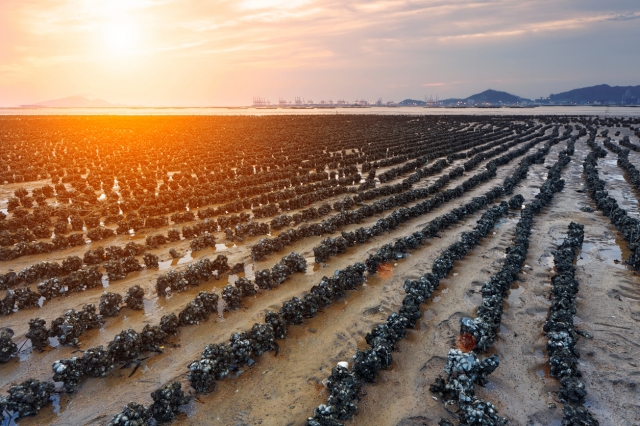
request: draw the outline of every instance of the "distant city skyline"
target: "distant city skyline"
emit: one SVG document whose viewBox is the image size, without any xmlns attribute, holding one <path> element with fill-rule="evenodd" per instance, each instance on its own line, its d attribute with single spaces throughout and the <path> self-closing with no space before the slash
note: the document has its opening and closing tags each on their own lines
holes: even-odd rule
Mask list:
<svg viewBox="0 0 640 426">
<path fill-rule="evenodd" d="M 280 97 L 292 102 L 297 95 L 316 102 L 361 99 L 399 102 L 408 98 L 463 98 L 490 88 L 530 99 L 597 84 L 632 86 L 639 85 L 640 56 L 636 45 L 640 37 L 640 5 L 637 1 L 551 0 L 368 1 L 260 0 L 199 2 L 194 0 L 113 0 L 106 2 L 83 0 L 5 0 L 0 3 L 0 106 L 14 106 L 77 95 L 131 105 L 166 106 L 247 105 L 255 95 L 277 102 Z"/>
</svg>

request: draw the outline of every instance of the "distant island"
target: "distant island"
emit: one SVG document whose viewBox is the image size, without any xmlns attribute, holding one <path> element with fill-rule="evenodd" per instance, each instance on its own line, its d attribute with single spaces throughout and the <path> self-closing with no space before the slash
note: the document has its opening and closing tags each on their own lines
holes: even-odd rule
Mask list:
<svg viewBox="0 0 640 426">
<path fill-rule="evenodd" d="M 436 101 L 438 102 L 428 101 L 422 101 L 410 99 L 406 99 L 399 103 L 400 106 L 424 106 L 436 104 L 439 105 L 453 106 L 457 105 L 462 106 L 471 106 L 494 105 L 498 106 L 503 105 L 526 105 L 532 103 L 533 101 L 529 99 L 520 97 L 506 92 L 489 89 L 483 92 L 472 95 L 466 98 L 452 98 Z"/>
<path fill-rule="evenodd" d="M 411 99 L 405 99 L 397 105 L 402 106 L 456 106 L 460 107 L 503 106 L 519 107 L 541 105 L 640 105 L 640 86 L 610 86 L 605 84 L 581 88 L 556 94 L 552 94 L 548 97 L 541 97 L 534 100 L 524 98 L 505 92 L 491 89 L 463 98 L 451 98 L 434 101 L 432 100 L 426 101 Z"/>
<path fill-rule="evenodd" d="M 130 105 L 112 103 L 101 99 L 91 99 L 80 96 L 71 96 L 68 97 L 44 101 L 32 104 L 20 105 L 23 108 L 77 108 L 100 107 L 126 107 Z"/>
<path fill-rule="evenodd" d="M 548 100 L 556 104 L 596 104 L 627 105 L 636 105 L 640 104 L 640 86 L 610 86 L 606 84 L 602 84 L 594 86 L 576 89 L 569 91 L 550 95 Z"/>
<path fill-rule="evenodd" d="M 337 103 L 321 101 L 316 105 L 312 101 L 302 102 L 298 96 L 295 103 L 282 104 L 282 100 L 276 105 L 260 98 L 254 98 L 254 107 L 267 107 L 272 108 L 283 107 L 326 108 L 387 106 L 448 107 L 509 107 L 513 108 L 532 107 L 542 105 L 613 105 L 640 106 L 640 86 L 612 86 L 605 84 L 580 88 L 531 100 L 507 92 L 491 89 L 463 98 L 431 99 L 420 100 L 408 98 L 398 103 L 390 102 L 383 103 L 381 99 L 374 103 L 363 100 L 357 100 L 353 102 L 338 101 Z M 63 98 L 55 99 L 19 106 L 23 108 L 88 108 L 141 107 L 138 105 L 131 105 L 112 103 L 102 99 L 91 99 L 81 96 L 71 96 Z M 260 99 L 260 103 L 256 103 L 256 99 Z"/>
<path fill-rule="evenodd" d="M 506 92 L 490 89 L 480 93 L 475 94 L 463 99 L 452 98 L 443 100 L 444 103 L 469 102 L 473 104 L 514 104 L 531 103 L 532 100 L 514 95 Z"/>
</svg>

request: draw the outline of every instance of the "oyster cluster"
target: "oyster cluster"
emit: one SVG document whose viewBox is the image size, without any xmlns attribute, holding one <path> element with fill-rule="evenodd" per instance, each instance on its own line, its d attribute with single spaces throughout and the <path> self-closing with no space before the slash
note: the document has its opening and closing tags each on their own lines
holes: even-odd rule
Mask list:
<svg viewBox="0 0 640 426">
<path fill-rule="evenodd" d="M 128 308 L 135 310 L 144 310 L 144 297 L 145 291 L 138 285 L 136 285 L 130 288 L 129 288 L 124 298 L 124 302 Z"/>
<path fill-rule="evenodd" d="M 324 277 L 319 285 L 312 288 L 310 294 L 306 295 L 301 299 L 295 297 L 284 302 L 279 312 L 271 311 L 267 312 L 264 324 L 254 324 L 251 330 L 241 333 L 232 334 L 228 345 L 224 343 L 208 345 L 203 352 L 200 359 L 189 364 L 189 379 L 192 386 L 197 392 L 208 392 L 215 381 L 220 380 L 227 376 L 230 368 L 236 368 L 249 362 L 249 358 L 252 353 L 258 356 L 275 348 L 275 339 L 286 338 L 286 326 L 302 323 L 303 319 L 314 317 L 319 309 L 330 304 L 336 299 L 343 296 L 346 290 L 352 290 L 364 281 L 365 266 L 359 263 L 336 272 L 332 278 Z M 304 270 L 306 263 L 300 255 L 293 253 L 281 260 L 281 264 L 286 266 L 292 270 Z"/>
<path fill-rule="evenodd" d="M 197 324 L 207 319 L 211 313 L 217 312 L 219 296 L 214 293 L 210 293 L 202 291 L 191 301 L 187 305 L 178 315 L 179 321 L 179 325 L 183 326 Z M 224 297 L 224 290 L 223 292 L 223 299 Z"/>
<path fill-rule="evenodd" d="M 347 248 L 357 243 L 361 244 L 386 231 L 393 229 L 405 221 L 427 213 L 453 198 L 457 198 L 480 183 L 488 180 L 495 175 L 495 168 L 526 152 L 532 147 L 548 137 L 535 138 L 520 149 L 510 152 L 494 163 L 487 166 L 489 170 L 472 177 L 453 190 L 448 190 L 444 193 L 409 208 L 403 208 L 380 220 L 371 227 L 357 229 L 353 232 L 343 232 L 341 237 L 323 239 L 319 245 L 313 248 L 316 263 L 325 263 L 329 257 L 345 252 Z M 547 142 L 544 147 L 534 154 L 526 156 L 520 163 L 513 175 L 505 179 L 503 186 L 498 186 L 489 191 L 482 197 L 477 197 L 470 203 L 434 220 L 422 230 L 422 234 L 432 238 L 441 230 L 455 223 L 467 214 L 473 213 L 497 197 L 506 194 L 510 194 L 517 183 L 526 177 L 527 171 L 531 164 L 538 163 L 548 152 L 551 146 L 559 142 L 560 138 L 555 138 Z M 462 175 L 465 169 L 457 168 L 441 178 L 426 189 L 426 195 L 437 192 L 452 179 Z M 522 205 L 523 197 L 511 199 L 511 208 L 517 208 Z M 369 271 L 374 272 L 378 265 L 374 263 Z M 383 263 L 391 259 L 387 258 Z M 518 143 L 524 142 L 520 139 Z"/>
<path fill-rule="evenodd" d="M 604 180 L 600 179 L 597 167 L 597 159 L 605 157 L 608 153 L 595 142 L 595 129 L 591 129 L 590 138 L 587 142 L 592 151 L 588 154 L 583 166 L 586 176 L 586 185 L 588 193 L 595 203 L 598 209 L 602 211 L 605 216 L 609 217 L 613 225 L 618 229 L 629 246 L 631 253 L 626 262 L 637 270 L 640 270 L 640 235 L 637 231 L 640 226 L 640 221 L 634 217 L 628 216 L 627 211 L 619 206 L 615 198 L 609 196 Z M 628 149 L 618 147 L 611 143 L 605 142 L 605 146 L 618 154 L 618 165 L 624 169 L 633 185 L 637 188 L 640 183 L 640 173 L 628 159 Z"/>
<path fill-rule="evenodd" d="M 68 346 L 78 346 L 79 342 L 78 337 L 87 330 L 97 328 L 102 324 L 101 316 L 97 314 L 95 305 L 91 304 L 87 304 L 83 306 L 81 312 L 71 309 L 61 316 L 53 320 L 49 332 L 49 336 L 58 338 L 60 344 Z"/>
<path fill-rule="evenodd" d="M 190 242 L 190 247 L 192 251 L 199 251 L 204 249 L 208 247 L 215 247 L 216 243 L 216 238 L 211 234 L 207 233 L 196 237 Z"/>
<path fill-rule="evenodd" d="M 26 335 L 27 338 L 31 340 L 32 347 L 39 350 L 43 349 L 49 345 L 49 332 L 46 326 L 46 321 L 39 318 L 29 319 L 29 330 Z"/>
<path fill-rule="evenodd" d="M 157 268 L 159 265 L 159 259 L 157 255 L 150 253 L 144 253 L 143 256 L 143 260 L 147 268 Z"/>
<path fill-rule="evenodd" d="M 156 291 L 159 296 L 165 296 L 167 291 L 176 292 L 180 292 L 185 290 L 189 287 L 199 285 L 202 281 L 207 281 L 212 277 L 215 271 L 219 277 L 219 275 L 229 270 L 228 259 L 225 255 L 219 255 L 212 261 L 207 258 L 198 261 L 192 264 L 188 265 L 184 272 L 172 270 L 165 274 L 158 277 L 156 281 Z"/>
<path fill-rule="evenodd" d="M 513 282 L 517 279 L 526 257 L 528 251 L 529 241 L 534 216 L 540 212 L 542 208 L 551 202 L 555 193 L 561 191 L 564 187 L 564 181 L 560 178 L 562 169 L 569 163 L 570 157 L 564 149 L 559 155 L 559 159 L 550 169 L 546 180 L 532 202 L 528 203 L 521 213 L 520 219 L 516 227 L 514 244 L 506 249 L 506 258 L 502 267 L 489 281 L 484 283 L 482 290 L 482 302 L 477 309 L 477 317 L 473 319 L 464 317 L 460 321 L 460 334 L 471 334 L 476 342 L 476 348 L 481 351 L 485 351 L 493 344 L 500 327 L 502 316 L 502 304 Z"/>
<path fill-rule="evenodd" d="M 132 402 L 128 403 L 121 413 L 114 416 L 108 424 L 108 426 L 145 426 L 160 423 L 165 423 L 173 421 L 180 411 L 180 406 L 187 404 L 190 398 L 185 395 L 179 382 L 173 382 L 153 392 L 151 396 L 154 402 L 148 407 Z"/>
<path fill-rule="evenodd" d="M 446 276 L 453 267 L 454 260 L 462 259 L 471 248 L 479 243 L 482 238 L 488 234 L 498 221 L 508 213 L 508 206 L 506 202 L 502 203 L 487 210 L 483 215 L 472 232 L 463 234 L 461 241 L 453 244 L 435 260 L 431 272 L 416 280 L 405 280 L 406 294 L 399 312 L 390 314 L 385 323 L 377 325 L 365 337 L 368 347 L 363 350 L 357 350 L 353 358 L 353 367 L 351 371 L 341 366 L 333 368 L 330 380 L 332 384 L 328 404 L 323 404 L 316 408 L 312 417 L 307 420 L 306 425 L 312 426 L 340 424 L 339 420 L 347 420 L 357 413 L 355 404 L 360 387 L 366 382 L 374 381 L 378 371 L 389 366 L 392 362 L 392 352 L 397 341 L 406 337 L 406 328 L 413 327 L 421 315 L 419 304 L 425 301 L 439 285 L 440 280 Z M 368 265 L 379 264 L 387 257 L 392 258 L 407 249 L 404 240 L 400 240 L 397 249 L 390 245 L 369 257 Z M 361 264 L 359 269 L 364 273 L 365 265 Z M 324 297 L 328 293 L 320 292 Z"/>
<path fill-rule="evenodd" d="M 13 329 L 7 328 L 2 328 L 0 331 L 0 363 L 6 363 L 17 353 L 18 349 L 16 344 L 12 340 L 14 333 Z"/>
<path fill-rule="evenodd" d="M 109 281 L 115 281 L 120 280 L 125 278 L 128 273 L 138 271 L 142 269 L 142 267 L 134 256 L 130 256 L 120 259 L 116 259 L 107 261 L 104 265 L 106 270 Z"/>
<path fill-rule="evenodd" d="M 59 278 L 50 278 L 37 285 L 38 292 L 44 297 L 49 300 L 53 298 L 93 288 L 102 286 L 102 274 L 98 272 L 97 267 L 91 267 L 84 269 L 80 269 L 71 273 L 65 277 Z"/>
<path fill-rule="evenodd" d="M 480 360 L 474 353 L 466 353 L 458 349 L 450 349 L 447 358 L 447 363 L 444 370 L 447 375 L 447 379 L 439 378 L 430 387 L 430 391 L 443 397 L 445 401 L 456 403 L 459 409 L 458 414 L 461 424 L 472 426 L 493 426 L 508 425 L 508 419 L 498 416 L 497 410 L 493 404 L 476 396 L 474 384 L 484 386 L 488 382 L 487 375 L 493 372 L 499 365 L 499 361 L 496 355 Z"/>
<path fill-rule="evenodd" d="M 51 395 L 54 391 L 54 384 L 51 382 L 41 382 L 35 379 L 29 379 L 19 384 L 9 387 L 7 398 L 0 396 L 0 418 L 4 419 L 6 412 L 12 413 L 16 418 L 20 418 L 37 414 L 41 409 L 49 404 Z"/>
<path fill-rule="evenodd" d="M 8 289 L 4 298 L 0 299 L 0 315 L 8 315 L 14 312 L 14 309 L 23 309 L 34 308 L 40 306 L 40 298 L 51 299 L 61 295 L 96 287 L 102 284 L 102 274 L 99 273 L 96 268 L 88 268 L 74 271 L 65 277 L 59 278 L 50 278 L 37 285 L 38 292 L 34 292 L 28 287 L 15 289 L 15 291 Z M 13 285 L 14 280 L 10 280 L 4 279 Z"/>
<path fill-rule="evenodd" d="M 121 295 L 116 293 L 108 292 L 104 292 L 100 298 L 99 307 L 100 315 L 107 317 L 113 317 L 118 316 L 123 299 Z"/>
<path fill-rule="evenodd" d="M 550 365 L 550 375 L 558 379 L 561 386 L 557 393 L 564 405 L 563 409 L 564 415 L 563 424 L 598 425 L 599 423 L 584 405 L 587 393 L 584 384 L 580 379 L 581 374 L 578 370 L 578 362 L 579 354 L 576 345 L 578 338 L 578 334 L 574 326 L 573 318 L 577 309 L 576 300 L 579 288 L 579 284 L 575 278 L 575 269 L 573 265 L 584 238 L 584 226 L 571 221 L 567 236 L 558 249 L 553 252 L 556 274 L 552 279 L 552 304 L 543 328 L 548 339 L 546 347 Z"/>
</svg>

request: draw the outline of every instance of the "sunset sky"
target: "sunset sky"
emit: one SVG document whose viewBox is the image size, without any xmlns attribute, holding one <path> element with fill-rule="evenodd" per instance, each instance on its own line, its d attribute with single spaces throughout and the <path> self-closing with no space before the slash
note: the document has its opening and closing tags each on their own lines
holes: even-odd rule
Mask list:
<svg viewBox="0 0 640 426">
<path fill-rule="evenodd" d="M 81 95 L 125 104 L 193 106 L 250 104 L 252 96 L 263 96 L 276 103 L 279 97 L 291 100 L 296 96 L 314 100 L 399 100 L 426 96 L 463 97 L 491 88 L 531 98 L 594 84 L 640 85 L 640 2 L 636 0 L 546 0 L 362 1 L 340 0 L 211 0 L 0 0 L 0 106 L 14 106 L 74 95 Z"/>
</svg>

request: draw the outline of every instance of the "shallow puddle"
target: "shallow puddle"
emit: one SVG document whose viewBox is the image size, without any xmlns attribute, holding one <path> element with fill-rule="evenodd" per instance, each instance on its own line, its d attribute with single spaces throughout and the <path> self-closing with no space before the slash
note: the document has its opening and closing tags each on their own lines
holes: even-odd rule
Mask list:
<svg viewBox="0 0 640 426">
<path fill-rule="evenodd" d="M 513 286 L 509 291 L 509 293 L 507 299 L 507 303 L 511 305 L 517 305 L 522 303 L 520 297 L 523 293 L 525 290 L 523 286 L 521 286 L 517 285 L 514 289 Z"/>
<path fill-rule="evenodd" d="M 583 242 L 582 249 L 578 256 L 577 265 L 582 266 L 591 263 L 594 259 L 620 269 L 629 269 L 627 265 L 624 261 L 624 256 L 621 248 L 614 240 L 590 242 Z"/>
</svg>

